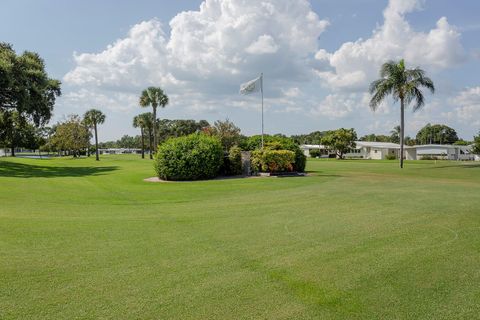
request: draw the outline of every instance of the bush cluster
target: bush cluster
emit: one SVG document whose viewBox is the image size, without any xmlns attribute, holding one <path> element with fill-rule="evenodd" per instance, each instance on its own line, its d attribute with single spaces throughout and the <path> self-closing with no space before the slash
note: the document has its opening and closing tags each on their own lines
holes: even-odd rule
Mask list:
<svg viewBox="0 0 480 320">
<path fill-rule="evenodd" d="M 191 135 L 169 139 L 160 145 L 155 156 L 154 167 L 158 177 L 165 180 L 190 180 L 209 179 L 217 176 L 223 161 L 223 154 L 221 142 L 216 138 L 201 134 L 193 134 Z"/>
<path fill-rule="evenodd" d="M 242 164 L 241 149 L 237 146 L 233 146 L 225 156 L 224 159 L 224 171 L 226 175 L 241 175 L 242 173 Z"/>
<path fill-rule="evenodd" d="M 387 154 L 385 157 L 386 160 L 396 160 L 396 158 L 397 158 L 395 154 Z"/>
<path fill-rule="evenodd" d="M 305 170 L 306 162 L 306 157 L 302 151 L 297 143 L 292 139 L 287 137 L 281 136 L 277 136 L 265 135 L 264 140 L 265 148 L 276 150 L 288 150 L 294 152 L 295 159 L 293 165 L 293 171 L 303 172 Z M 261 148 L 261 136 L 257 135 L 247 138 L 245 141 L 244 140 L 240 146 L 243 150 L 249 151 L 253 151 Z"/>
<path fill-rule="evenodd" d="M 284 150 L 278 150 L 264 149 L 262 150 L 258 150 L 252 151 L 251 159 L 252 163 L 252 170 L 259 172 L 283 172 L 294 171 L 295 155 L 294 151 Z"/>
</svg>

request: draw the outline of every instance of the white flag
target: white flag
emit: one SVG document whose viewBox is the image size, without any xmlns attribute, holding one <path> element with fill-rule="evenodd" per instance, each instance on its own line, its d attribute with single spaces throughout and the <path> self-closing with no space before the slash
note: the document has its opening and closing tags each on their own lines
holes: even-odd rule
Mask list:
<svg viewBox="0 0 480 320">
<path fill-rule="evenodd" d="M 241 83 L 240 89 L 240 93 L 245 95 L 260 91 L 261 89 L 262 91 L 262 78 L 260 75 L 260 77 L 242 84 Z"/>
</svg>

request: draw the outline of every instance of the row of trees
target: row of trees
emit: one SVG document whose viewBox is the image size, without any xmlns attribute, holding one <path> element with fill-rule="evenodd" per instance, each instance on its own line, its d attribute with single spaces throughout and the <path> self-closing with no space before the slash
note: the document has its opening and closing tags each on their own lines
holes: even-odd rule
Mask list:
<svg viewBox="0 0 480 320">
<path fill-rule="evenodd" d="M 90 140 L 94 135 L 95 141 L 95 146 L 96 160 L 99 161 L 99 156 L 98 129 L 98 125 L 105 123 L 106 116 L 99 110 L 95 109 L 91 109 L 86 112 L 83 117 L 76 115 L 71 115 L 64 121 L 58 123 L 50 128 L 46 128 L 45 142 L 42 146 L 42 150 L 52 152 L 67 153 L 76 157 L 84 152 L 90 157 Z"/>
</svg>

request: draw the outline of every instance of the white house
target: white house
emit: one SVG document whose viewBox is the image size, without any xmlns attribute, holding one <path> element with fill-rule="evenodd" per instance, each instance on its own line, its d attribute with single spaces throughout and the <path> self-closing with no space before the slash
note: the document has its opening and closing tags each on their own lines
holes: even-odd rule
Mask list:
<svg viewBox="0 0 480 320">
<path fill-rule="evenodd" d="M 448 160 L 480 160 L 480 157 L 476 156 L 472 153 L 472 146 L 448 145 L 418 145 L 414 146 L 404 146 L 404 157 L 408 160 L 419 160 L 425 157 L 429 157 Z M 376 159 L 386 159 L 388 155 L 399 157 L 400 149 L 400 145 L 398 144 L 386 142 L 378 142 L 356 141 L 356 148 L 351 150 L 343 156 L 347 158 Z M 322 145 L 301 145 L 300 147 L 306 156 L 310 156 L 310 150 L 316 149 L 321 151 L 322 157 L 335 157 L 335 152 L 328 150 Z"/>
<path fill-rule="evenodd" d="M 428 157 L 446 160 L 475 160 L 475 156 L 472 152 L 472 146 L 450 145 L 444 145 L 430 144 L 428 145 L 419 145 L 408 147 L 406 147 L 406 151 L 405 156 L 407 160 L 419 160 L 425 157 Z"/>
<path fill-rule="evenodd" d="M 397 144 L 385 142 L 376 142 L 356 141 L 356 148 L 349 150 L 344 156 L 347 158 L 376 159 L 385 159 L 389 155 L 393 155 L 398 157 L 400 146 Z M 310 156 L 310 150 L 316 149 L 321 151 L 322 157 L 335 157 L 335 151 L 331 151 L 326 149 L 324 145 L 301 145 L 300 147 L 306 156 Z"/>
</svg>

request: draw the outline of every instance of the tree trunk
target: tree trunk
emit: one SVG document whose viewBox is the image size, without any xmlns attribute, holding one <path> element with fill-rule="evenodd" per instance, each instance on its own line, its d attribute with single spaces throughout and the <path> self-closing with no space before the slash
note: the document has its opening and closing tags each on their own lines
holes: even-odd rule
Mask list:
<svg viewBox="0 0 480 320">
<path fill-rule="evenodd" d="M 11 147 L 11 156 L 14 157 L 15 157 L 15 144 L 14 137 L 12 134 Z"/>
<path fill-rule="evenodd" d="M 98 143 L 97 126 L 96 122 L 94 123 L 95 139 L 96 155 L 96 161 L 99 161 L 99 158 Z"/>
<path fill-rule="evenodd" d="M 150 155 L 150 159 L 153 159 L 153 156 L 152 152 L 153 154 L 152 145 L 152 134 L 150 130 L 149 133 L 149 143 Z"/>
<path fill-rule="evenodd" d="M 405 99 L 401 98 L 401 114 L 400 133 L 400 168 L 403 168 L 404 152 L 404 128 L 405 130 L 404 123 L 404 100 Z"/>
<path fill-rule="evenodd" d="M 154 151 L 156 151 L 157 145 L 157 138 L 156 118 L 156 114 L 157 106 L 153 106 L 153 135 Z"/>
<path fill-rule="evenodd" d="M 144 141 L 144 134 L 142 126 L 141 129 L 141 145 L 142 143 L 141 149 L 142 147 L 141 151 L 142 159 L 144 159 L 144 148 L 145 150 Z"/>
</svg>

